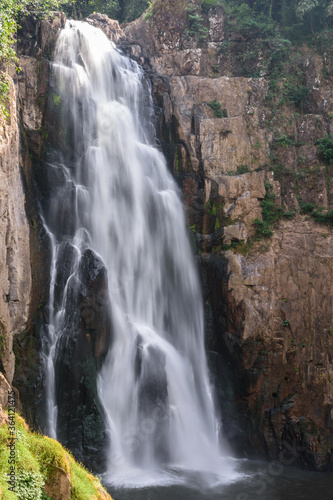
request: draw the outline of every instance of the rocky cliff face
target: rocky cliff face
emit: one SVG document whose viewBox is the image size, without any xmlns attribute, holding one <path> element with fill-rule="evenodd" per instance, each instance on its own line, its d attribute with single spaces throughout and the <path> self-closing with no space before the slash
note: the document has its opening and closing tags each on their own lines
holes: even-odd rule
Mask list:
<svg viewBox="0 0 333 500">
<path fill-rule="evenodd" d="M 226 435 L 240 454 L 280 459 L 289 453 L 287 462 L 318 470 L 332 469 L 333 386 L 332 377 L 332 228 L 317 220 L 329 220 L 332 167 L 320 158 L 315 141 L 332 131 L 333 99 L 330 73 L 323 78 L 324 58 L 306 48 L 301 48 L 295 60 L 303 75 L 303 81 L 311 90 L 308 100 L 301 106 L 284 101 L 278 109 L 269 104 L 272 100 L 271 82 L 264 74 L 258 78 L 245 78 L 234 53 L 226 48 L 225 17 L 222 8 L 211 9 L 203 20 L 208 32 L 204 40 L 191 32 L 186 7 L 199 1 L 157 1 L 154 9 L 133 24 L 124 27 L 125 38 L 116 24 L 100 15 L 91 16 L 90 22 L 102 29 L 147 70 L 152 83 L 156 106 L 157 128 L 161 146 L 184 194 L 191 237 L 198 256 L 202 278 L 206 312 L 207 343 Z M 13 376 L 12 333 L 17 334 L 15 343 L 16 365 L 14 384 L 18 387 L 26 417 L 41 426 L 43 382 L 39 354 L 41 325 L 47 322 L 49 259 L 48 239 L 42 226 L 36 200 L 45 201 L 49 193 L 42 160 L 54 132 L 53 108 L 47 105 L 47 96 L 52 96 L 49 85 L 49 58 L 58 30 L 64 25 L 64 16 L 58 15 L 52 19 L 35 24 L 28 18 L 20 35 L 21 74 L 15 79 L 21 120 L 21 163 L 25 189 L 26 211 L 16 163 L 18 133 L 14 119 L 1 129 L 4 164 L 0 173 L 5 172 L 1 202 L 10 207 L 10 196 L 18 200 L 14 219 L 1 218 L 6 238 L 0 246 L 5 264 L 0 270 L 4 297 L 0 314 L 6 352 L 1 385 L 7 386 Z M 263 220 L 263 208 L 276 214 L 272 237 L 259 239 L 254 219 Z M 91 335 L 98 340 L 106 323 L 86 329 L 83 315 L 81 336 Z M 95 370 L 100 360 L 86 345 Z M 324 208 L 316 218 L 303 212 L 315 215 L 314 207 Z M 80 429 L 78 440 L 90 447 Z M 70 390 L 64 397 L 64 408 L 70 398 Z M 32 272 L 28 273 L 29 249 Z M 90 291 L 82 301 L 89 304 Z M 289 220 L 287 216 L 293 210 L 296 216 Z M 94 290 L 94 279 L 87 288 Z M 65 369 L 70 369 L 70 355 Z M 15 171 L 15 179 L 8 174 Z"/>
<path fill-rule="evenodd" d="M 300 106 L 287 100 L 274 109 L 271 83 L 268 77 L 244 78 L 235 53 L 226 48 L 225 16 L 222 8 L 212 8 L 203 19 L 208 32 L 204 40 L 189 31 L 189 18 L 185 9 L 201 2 L 157 2 L 150 13 L 124 28 L 129 53 L 150 71 L 157 111 L 157 126 L 162 148 L 184 193 L 188 220 L 201 269 L 206 309 L 207 343 L 216 380 L 226 435 L 240 453 L 272 459 L 284 456 L 286 449 L 290 463 L 317 470 L 332 469 L 333 423 L 332 334 L 332 230 L 329 224 L 320 224 L 307 214 L 320 206 L 318 220 L 330 220 L 332 167 L 319 156 L 316 141 L 332 131 L 331 114 L 333 107 L 332 78 L 329 72 L 323 77 L 324 57 L 305 47 L 290 58 L 302 73 L 303 82 L 310 90 L 308 99 Z M 280 215 L 266 234 L 271 238 L 264 238 L 258 229 L 270 210 Z M 285 80 L 277 84 L 284 90 Z"/>
<path fill-rule="evenodd" d="M 42 346 L 47 334 L 49 315 L 48 309 L 51 262 L 50 239 L 40 217 L 45 215 L 54 190 L 60 189 L 63 180 L 52 176 L 48 165 L 54 148 L 65 147 L 61 142 L 58 125 L 57 97 L 52 86 L 51 56 L 59 33 L 65 24 L 65 14 L 53 13 L 48 19 L 37 21 L 32 18 L 24 18 L 18 37 L 19 73 L 12 72 L 9 120 L 1 122 L 0 137 L 0 191 L 1 223 L 0 250 L 1 254 L 0 281 L 1 296 L 0 307 L 0 404 L 7 405 L 7 392 L 12 383 L 17 393 L 17 406 L 32 425 L 40 430 L 46 431 L 46 398 Z M 78 329 L 69 324 L 57 362 L 59 377 L 57 384 L 60 430 L 59 439 L 75 453 L 77 458 L 96 470 L 103 470 L 105 438 L 103 412 L 98 399 L 96 384 L 97 372 L 108 349 L 110 331 L 109 304 L 99 298 L 104 294 L 108 298 L 106 270 L 96 256 L 86 254 L 81 262 L 82 286 L 73 312 Z M 87 21 L 93 24 L 98 20 L 111 38 L 117 41 L 122 33 L 117 22 L 100 15 L 93 15 Z M 67 280 L 70 261 L 70 251 L 64 243 L 62 250 L 65 255 L 64 266 L 58 270 L 56 279 L 60 286 L 63 280 Z"/>
<path fill-rule="evenodd" d="M 13 338 L 24 330 L 28 320 L 31 286 L 30 250 L 29 237 L 29 226 L 25 209 L 25 198 L 19 163 L 19 135 L 16 108 L 17 95 L 12 80 L 10 80 L 10 98 L 9 111 L 10 115 L 7 120 L 4 116 L 0 118 L 0 288 L 1 292 L 0 301 L 0 404 L 7 405 L 8 393 L 13 380 L 15 365 L 15 359 L 13 351 Z"/>
<path fill-rule="evenodd" d="M 49 293 L 51 266 L 51 256 L 50 239 L 44 227 L 41 217 L 47 222 L 54 195 L 57 191 L 67 189 L 68 185 L 57 169 L 50 167 L 55 157 L 61 150 L 67 166 L 71 166 L 72 152 L 62 135 L 63 128 L 59 111 L 59 97 L 52 79 L 52 67 L 50 61 L 59 32 L 65 25 L 65 14 L 55 13 L 47 20 L 37 22 L 32 19 L 26 19 L 19 34 L 19 49 L 21 72 L 17 79 L 22 138 L 21 149 L 28 201 L 28 212 L 33 227 L 30 245 L 33 281 L 31 315 L 27 327 L 17 339 L 15 346 L 16 364 L 14 383 L 20 393 L 24 414 L 34 426 L 45 432 L 47 428 L 46 415 L 46 400 L 45 371 L 42 352 L 48 332 L 49 314 Z M 109 302 L 100 298 L 108 297 L 106 269 L 95 255 L 87 250 L 80 262 L 81 289 L 77 291 L 77 301 L 68 301 L 66 314 L 69 319 L 65 333 L 57 346 L 58 354 L 56 361 L 56 388 L 58 411 L 58 438 L 61 443 L 70 448 L 78 459 L 96 471 L 104 471 L 104 450 L 106 443 L 103 412 L 97 394 L 97 373 L 108 350 L 110 334 Z M 55 310 L 59 310 L 63 304 L 61 293 L 71 273 L 73 250 L 71 246 L 63 242 L 59 250 L 59 262 L 55 279 Z M 109 37 L 117 41 L 121 33 L 118 22 L 109 20 L 106 16 L 95 14 L 86 19 L 92 24 L 98 20 Z M 64 208 L 63 218 L 56 221 L 56 227 L 50 226 L 50 231 L 54 231 L 57 238 L 59 228 L 69 227 L 68 211 Z M 68 295 L 74 291 L 69 287 Z"/>
</svg>

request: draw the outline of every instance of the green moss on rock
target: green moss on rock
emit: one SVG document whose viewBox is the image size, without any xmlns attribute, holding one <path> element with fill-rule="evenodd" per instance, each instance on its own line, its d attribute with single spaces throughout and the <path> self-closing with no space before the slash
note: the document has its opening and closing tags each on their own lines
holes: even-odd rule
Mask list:
<svg viewBox="0 0 333 500">
<path fill-rule="evenodd" d="M 23 500 L 46 500 L 52 498 L 59 498 L 73 500 L 111 500 L 111 498 L 102 487 L 100 481 L 90 473 L 80 464 L 76 462 L 72 455 L 55 440 L 31 431 L 23 419 L 16 414 L 15 419 L 15 476 L 16 484 L 14 493 L 8 489 L 10 448 L 6 446 L 12 442 L 7 420 L 7 416 L 3 412 L 0 405 L 0 423 L 0 466 L 0 488 L 2 500 L 12 500 L 16 499 Z"/>
</svg>

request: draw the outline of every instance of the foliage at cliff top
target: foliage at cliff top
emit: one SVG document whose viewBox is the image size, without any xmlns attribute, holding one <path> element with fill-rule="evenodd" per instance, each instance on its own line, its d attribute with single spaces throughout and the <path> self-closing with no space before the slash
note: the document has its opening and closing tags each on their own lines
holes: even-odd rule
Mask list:
<svg viewBox="0 0 333 500">
<path fill-rule="evenodd" d="M 13 47 L 14 37 L 21 18 L 28 14 L 32 14 L 36 16 L 41 16 L 46 14 L 50 11 L 59 8 L 60 2 L 59 0 L 0 0 L 0 63 L 7 63 L 16 60 L 16 55 Z"/>
<path fill-rule="evenodd" d="M 79 19 L 83 18 L 94 12 L 97 12 L 108 15 L 110 18 L 119 20 L 121 22 L 127 22 L 132 21 L 139 17 L 153 2 L 152 0 L 68 0 L 60 5 L 68 17 Z"/>
<path fill-rule="evenodd" d="M 278 29 L 283 36 L 291 40 L 300 40 L 333 26 L 333 0 L 221 0 L 203 0 L 203 3 L 208 2 L 214 2 L 225 6 L 226 10 L 233 19 L 238 31 L 245 36 L 255 37 L 274 32 Z"/>
<path fill-rule="evenodd" d="M 0 495 L 2 500 L 51 500 L 45 490 L 49 484 L 52 488 L 55 475 L 61 471 L 70 478 L 70 500 L 111 500 L 111 498 L 102 487 L 99 480 L 92 475 L 82 466 L 77 463 L 69 452 L 64 449 L 57 441 L 30 431 L 24 420 L 16 415 L 15 422 L 15 431 L 16 435 L 15 446 L 15 468 L 16 492 L 9 491 L 7 482 L 10 471 L 8 461 L 10 457 L 10 448 L 6 445 L 11 443 L 9 429 L 6 421 L 0 428 Z"/>
<path fill-rule="evenodd" d="M 56 0 L 0 0 L 0 66 L 16 63 L 17 59 L 14 45 L 15 37 L 19 24 L 21 18 L 28 14 L 36 16 L 44 16 L 50 11 L 59 8 L 60 1 Z M 8 83 L 4 74 L 0 72 L 0 114 L 7 115 L 6 108 L 6 103 L 9 93 Z"/>
</svg>

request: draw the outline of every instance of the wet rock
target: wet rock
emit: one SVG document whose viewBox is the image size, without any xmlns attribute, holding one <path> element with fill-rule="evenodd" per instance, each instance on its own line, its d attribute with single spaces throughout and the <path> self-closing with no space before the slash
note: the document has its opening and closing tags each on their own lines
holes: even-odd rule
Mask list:
<svg viewBox="0 0 333 500">
<path fill-rule="evenodd" d="M 333 466 L 331 459 L 332 439 L 332 403 L 329 395 L 332 391 L 332 367 L 331 313 L 333 305 L 330 291 L 331 273 L 328 257 L 331 253 L 332 237 L 325 234 L 325 229 L 317 226 L 313 222 L 298 220 L 285 222 L 273 237 L 271 246 L 262 254 L 255 248 L 248 257 L 230 252 L 202 259 L 203 278 L 205 283 L 206 300 L 210 305 L 213 316 L 213 329 L 210 333 L 210 348 L 219 354 L 219 360 L 215 364 L 216 379 L 219 383 L 225 432 L 240 452 L 245 450 L 253 456 L 261 452 L 266 453 L 269 459 L 281 459 L 283 451 L 287 454 L 288 447 L 296 446 L 298 451 L 293 457 L 292 464 L 317 470 L 331 470 Z M 235 427 L 243 431 L 233 433 Z M 321 290 L 320 296 L 315 290 Z"/>
<path fill-rule="evenodd" d="M 104 413 L 99 400 L 97 390 L 97 380 L 98 372 L 110 347 L 111 337 L 110 301 L 108 291 L 107 271 L 102 262 L 92 250 L 86 250 L 81 259 L 78 270 L 76 279 L 71 281 L 68 291 L 69 298 L 65 314 L 67 321 L 57 345 L 56 370 L 56 396 L 58 407 L 58 437 L 60 442 L 72 450 L 75 456 L 90 467 L 97 471 L 103 471 L 105 466 L 105 451 L 108 441 L 105 430 L 104 421 Z"/>
<path fill-rule="evenodd" d="M 149 345 L 143 346 L 139 338 L 138 340 L 136 366 L 137 383 L 139 384 L 139 410 L 143 428 L 147 427 L 147 431 L 153 435 L 154 449 L 153 453 L 156 459 L 160 462 L 167 462 L 168 458 L 168 450 L 170 445 L 167 441 L 169 421 L 167 378 L 165 369 L 166 359 L 165 354 L 155 346 Z M 139 460 L 145 446 L 145 440 L 138 446 L 137 455 Z"/>
<path fill-rule="evenodd" d="M 94 13 L 83 19 L 86 23 L 87 22 L 95 27 L 100 28 L 109 39 L 116 44 L 120 41 L 124 34 L 122 30 L 119 25 L 118 21 L 110 19 L 106 14 Z"/>
</svg>

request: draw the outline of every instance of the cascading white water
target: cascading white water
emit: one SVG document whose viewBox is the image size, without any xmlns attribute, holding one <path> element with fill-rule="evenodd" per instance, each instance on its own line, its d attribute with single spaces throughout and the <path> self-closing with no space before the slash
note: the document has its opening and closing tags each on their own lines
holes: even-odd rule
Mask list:
<svg viewBox="0 0 333 500">
<path fill-rule="evenodd" d="M 61 164 L 66 183 L 74 186 L 75 200 L 70 222 L 71 230 L 62 229 L 74 250 L 67 283 L 76 275 L 81 256 L 88 247 L 101 257 L 108 271 L 112 321 L 112 347 L 106 358 L 98 379 L 99 395 L 105 410 L 111 443 L 108 461 L 108 476 L 113 480 L 147 471 L 151 473 L 168 468 L 214 472 L 231 477 L 231 468 L 222 461 L 218 435 L 218 425 L 208 375 L 204 346 L 203 308 L 199 283 L 188 239 L 183 208 L 175 182 L 167 169 L 165 159 L 154 145 L 151 96 L 140 67 L 119 53 L 102 32 L 85 23 L 68 21 L 58 40 L 54 58 L 53 69 L 63 109 L 71 115 L 73 126 L 74 171 Z M 53 235 L 53 262 L 50 298 L 50 327 L 46 352 L 47 370 L 49 434 L 56 436 L 56 404 L 54 373 L 57 341 L 63 333 L 66 292 L 62 292 L 62 304 L 56 312 L 53 305 L 57 256 L 61 245 Z M 58 215 L 65 201 L 61 191 L 52 209 Z"/>
</svg>

